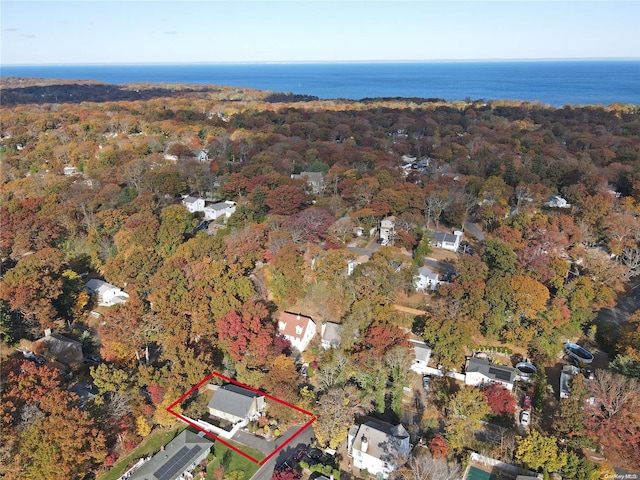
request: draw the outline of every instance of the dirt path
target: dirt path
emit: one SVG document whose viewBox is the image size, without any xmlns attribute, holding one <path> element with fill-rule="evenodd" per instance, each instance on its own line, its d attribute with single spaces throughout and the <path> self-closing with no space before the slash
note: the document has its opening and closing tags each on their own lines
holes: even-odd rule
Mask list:
<svg viewBox="0 0 640 480">
<path fill-rule="evenodd" d="M 402 306 L 403 305 L 394 304 L 393 306 L 396 310 L 413 315 L 424 315 L 428 313 L 427 311 L 415 309 L 413 308 Z"/>
</svg>

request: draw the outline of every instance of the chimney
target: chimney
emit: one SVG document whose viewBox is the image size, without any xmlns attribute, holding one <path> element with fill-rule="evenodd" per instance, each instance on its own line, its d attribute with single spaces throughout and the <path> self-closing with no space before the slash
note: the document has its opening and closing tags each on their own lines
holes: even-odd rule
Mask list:
<svg viewBox="0 0 640 480">
<path fill-rule="evenodd" d="M 366 453 L 368 448 L 368 438 L 363 435 L 361 438 L 361 451 L 364 453 Z"/>
<path fill-rule="evenodd" d="M 300 320 L 301 317 L 299 313 L 298 312 L 296 319 L 296 320 Z"/>
</svg>

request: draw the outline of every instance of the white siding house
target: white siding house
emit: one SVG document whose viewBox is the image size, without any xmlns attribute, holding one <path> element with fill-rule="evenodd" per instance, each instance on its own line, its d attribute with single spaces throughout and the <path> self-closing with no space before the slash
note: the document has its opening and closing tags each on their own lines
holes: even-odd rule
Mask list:
<svg viewBox="0 0 640 480">
<path fill-rule="evenodd" d="M 567 202 L 567 200 L 560 196 L 551 196 L 550 200 L 547 203 L 548 206 L 554 208 L 570 208 L 571 206 L 572 205 Z"/>
<path fill-rule="evenodd" d="M 509 391 L 513 390 L 516 374 L 516 370 L 510 367 L 491 363 L 486 360 L 477 358 L 470 358 L 467 363 L 465 374 L 465 385 L 480 386 L 484 384 L 499 383 L 506 387 Z"/>
<path fill-rule="evenodd" d="M 204 211 L 205 205 L 205 200 L 201 198 L 191 197 L 193 196 L 186 196 L 182 201 L 182 203 L 189 212 L 192 213 Z"/>
<path fill-rule="evenodd" d="M 286 312 L 281 312 L 278 323 L 278 332 L 290 341 L 293 348 L 299 352 L 303 352 L 316 334 L 317 330 L 316 323 L 309 317 L 303 315 Z"/>
<path fill-rule="evenodd" d="M 129 296 L 128 294 L 117 287 L 113 285 L 98 279 L 90 279 L 85 285 L 85 290 L 92 296 L 96 296 L 99 306 L 112 306 L 125 303 Z"/>
<path fill-rule="evenodd" d="M 263 414 L 266 405 L 264 396 L 235 384 L 228 384 L 221 387 L 216 390 L 208 405 L 210 415 L 230 422 L 234 424 L 244 422 L 255 420 Z"/>
<path fill-rule="evenodd" d="M 432 291 L 436 290 L 438 285 L 442 283 L 439 278 L 439 274 L 435 273 L 428 266 L 424 266 L 419 268 L 418 273 L 414 278 L 414 284 L 416 291 L 421 292 L 425 292 Z"/>
<path fill-rule="evenodd" d="M 437 248 L 441 248 L 455 252 L 457 252 L 460 245 L 460 243 L 463 233 L 457 230 L 452 233 L 454 234 L 447 233 L 443 233 L 437 232 L 433 234 L 433 246 Z"/>
<path fill-rule="evenodd" d="M 407 431 L 401 424 L 393 425 L 379 421 L 371 421 L 358 425 L 351 426 L 348 436 L 348 453 L 353 459 L 353 467 L 366 470 L 372 475 L 381 476 L 385 479 L 389 478 L 390 473 L 402 465 L 408 457 L 412 447 L 409 441 L 409 435 Z"/>
<path fill-rule="evenodd" d="M 414 350 L 414 358 L 413 362 L 411 366 L 411 370 L 421 375 L 424 375 L 428 373 L 427 367 L 430 360 L 431 355 L 432 351 L 430 347 L 424 342 L 417 340 L 409 339 L 410 343 Z"/>
<path fill-rule="evenodd" d="M 205 205 L 203 209 L 205 215 L 204 216 L 205 220 L 216 220 L 223 217 L 227 220 L 236 210 L 236 203 L 231 201 L 224 201 Z"/>
<path fill-rule="evenodd" d="M 379 227 L 379 236 L 382 241 L 383 245 L 385 245 L 394 240 L 395 234 L 395 225 L 397 218 L 394 216 L 389 216 L 381 220 Z"/>
</svg>

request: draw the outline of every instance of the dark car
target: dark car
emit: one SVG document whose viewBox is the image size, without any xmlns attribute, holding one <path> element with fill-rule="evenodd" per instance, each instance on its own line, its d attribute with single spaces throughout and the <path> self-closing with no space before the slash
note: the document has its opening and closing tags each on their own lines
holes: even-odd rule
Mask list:
<svg viewBox="0 0 640 480">
<path fill-rule="evenodd" d="M 46 363 L 46 359 L 43 356 L 39 355 L 35 355 L 33 359 L 38 366 L 41 366 L 45 364 Z"/>
<path fill-rule="evenodd" d="M 320 458 L 322 454 L 322 451 L 316 448 L 313 448 L 308 451 L 307 456 L 312 459 L 314 459 L 316 460 Z"/>
<path fill-rule="evenodd" d="M 84 363 L 87 364 L 98 364 L 102 362 L 102 359 L 98 356 L 93 354 L 89 354 L 84 357 Z"/>
<path fill-rule="evenodd" d="M 300 461 L 304 456 L 307 450 L 307 447 L 302 447 L 300 448 L 299 448 L 295 451 L 294 458 L 296 461 Z"/>
<path fill-rule="evenodd" d="M 531 409 L 531 399 L 528 395 L 524 397 L 523 404 L 523 410 L 527 410 L 527 411 Z"/>
</svg>

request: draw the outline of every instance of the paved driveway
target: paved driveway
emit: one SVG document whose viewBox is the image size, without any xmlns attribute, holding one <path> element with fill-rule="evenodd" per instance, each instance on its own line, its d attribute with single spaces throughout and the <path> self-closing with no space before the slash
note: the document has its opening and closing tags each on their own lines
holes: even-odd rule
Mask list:
<svg viewBox="0 0 640 480">
<path fill-rule="evenodd" d="M 249 447 L 259 451 L 266 456 L 270 454 L 275 448 L 273 441 L 269 441 L 257 435 L 241 430 L 239 430 L 232 438 L 232 440 L 241 444 Z"/>
</svg>

